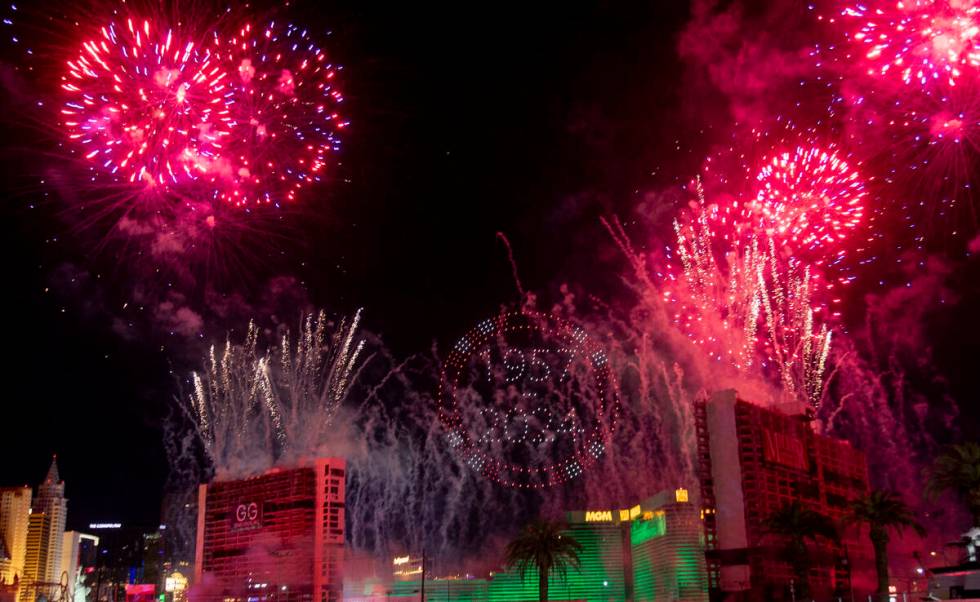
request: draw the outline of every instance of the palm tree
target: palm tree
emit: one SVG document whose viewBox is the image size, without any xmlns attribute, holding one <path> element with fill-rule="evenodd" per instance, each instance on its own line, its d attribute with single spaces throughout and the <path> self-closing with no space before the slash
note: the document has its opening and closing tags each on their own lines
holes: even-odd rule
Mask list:
<svg viewBox="0 0 980 602">
<path fill-rule="evenodd" d="M 889 542 L 889 531 L 897 531 L 900 535 L 905 528 L 911 528 L 921 535 L 925 535 L 925 530 L 916 520 L 911 510 L 898 495 L 890 491 L 874 491 L 851 502 L 849 515 L 847 521 L 853 523 L 869 525 L 869 536 L 873 546 L 878 580 L 877 593 L 880 599 L 887 602 L 889 582 L 889 567 L 887 546 Z"/>
<path fill-rule="evenodd" d="M 796 577 L 797 586 L 794 591 L 799 599 L 809 599 L 809 575 L 810 561 L 806 543 L 807 539 L 814 541 L 821 537 L 837 541 L 837 528 L 831 518 L 804 506 L 797 501 L 792 501 L 779 507 L 763 520 L 763 528 L 766 532 L 786 539 L 787 558 Z"/>
<path fill-rule="evenodd" d="M 517 567 L 523 582 L 528 571 L 534 569 L 538 571 L 539 587 L 539 601 L 544 602 L 548 600 L 549 575 L 554 571 L 564 578 L 569 567 L 579 570 L 580 564 L 579 555 L 583 546 L 573 538 L 563 534 L 564 525 L 555 522 L 537 521 L 530 524 L 512 541 L 507 545 L 505 562 L 508 567 Z"/>
<path fill-rule="evenodd" d="M 934 499 L 944 492 L 950 492 L 956 494 L 965 502 L 972 517 L 973 527 L 980 527 L 980 442 L 968 442 L 951 446 L 935 460 L 931 469 L 927 470 L 926 492 Z"/>
</svg>

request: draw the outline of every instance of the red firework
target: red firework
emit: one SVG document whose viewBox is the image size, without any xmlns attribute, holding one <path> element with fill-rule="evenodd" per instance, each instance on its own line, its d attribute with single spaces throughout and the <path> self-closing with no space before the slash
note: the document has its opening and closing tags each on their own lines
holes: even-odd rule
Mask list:
<svg viewBox="0 0 980 602">
<path fill-rule="evenodd" d="M 206 173 L 220 152 L 230 130 L 224 96 L 227 91 L 227 74 L 214 55 L 168 26 L 130 17 L 121 23 L 112 22 L 101 28 L 99 35 L 84 42 L 77 57 L 68 61 L 62 87 L 67 96 L 62 108 L 63 126 L 69 139 L 79 143 L 85 158 L 101 170 L 123 181 L 165 187 L 196 179 Z"/>
<path fill-rule="evenodd" d="M 905 83 L 926 86 L 936 83 L 954 86 L 960 78 L 980 67 L 980 5 L 974 0 L 889 0 L 848 5 L 842 11 L 843 16 L 859 20 L 858 30 L 849 35 L 851 39 L 863 49 L 867 73 L 873 76 L 896 77 Z"/>
<path fill-rule="evenodd" d="M 237 206 L 280 203 L 294 200 L 300 189 L 321 179 L 329 157 L 339 149 L 339 131 L 349 125 L 336 110 L 343 98 L 336 84 L 339 67 L 329 61 L 325 51 L 309 36 L 307 31 L 296 26 L 271 23 L 264 27 L 244 26 L 228 39 L 215 38 L 215 52 L 219 53 L 232 84 L 226 100 L 231 117 L 231 135 L 216 170 L 217 194 L 222 200 Z"/>
<path fill-rule="evenodd" d="M 278 205 L 295 200 L 301 188 L 321 180 L 331 155 L 339 150 L 339 132 L 348 125 L 336 110 L 343 99 L 335 81 L 340 70 L 306 30 L 294 25 L 230 26 L 218 19 L 193 35 L 167 24 L 167 18 L 145 19 L 130 15 L 100 28 L 68 62 L 61 86 L 67 97 L 62 106 L 62 127 L 86 160 L 121 183 L 138 185 L 137 193 L 152 187 L 193 203 L 216 198 L 234 206 Z"/>
<path fill-rule="evenodd" d="M 788 245 L 794 252 L 830 246 L 843 240 L 861 221 L 864 211 L 864 201 L 867 195 L 862 178 L 849 162 L 842 158 L 833 147 L 798 146 L 794 150 L 776 153 L 764 160 L 756 178 L 756 190 L 752 199 L 745 205 L 743 217 L 755 233 L 764 234 L 780 246 Z"/>
</svg>

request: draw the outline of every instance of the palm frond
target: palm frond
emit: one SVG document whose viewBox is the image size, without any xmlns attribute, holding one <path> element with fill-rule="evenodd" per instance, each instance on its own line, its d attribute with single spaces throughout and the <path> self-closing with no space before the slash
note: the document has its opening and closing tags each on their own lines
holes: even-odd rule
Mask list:
<svg viewBox="0 0 980 602">
<path fill-rule="evenodd" d="M 538 521 L 528 525 L 516 538 L 507 545 L 505 553 L 505 564 L 509 567 L 517 570 L 523 581 L 528 573 L 534 568 L 540 573 L 543 569 L 565 578 L 569 568 L 580 570 L 580 553 L 583 547 L 578 541 L 564 532 L 565 526 L 559 523 Z"/>
</svg>

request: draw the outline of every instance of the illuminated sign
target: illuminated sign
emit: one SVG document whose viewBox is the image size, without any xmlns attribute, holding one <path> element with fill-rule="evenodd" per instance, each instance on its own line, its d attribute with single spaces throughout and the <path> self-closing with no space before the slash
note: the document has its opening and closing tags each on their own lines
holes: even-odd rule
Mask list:
<svg viewBox="0 0 980 602">
<path fill-rule="evenodd" d="M 234 510 L 231 517 L 232 523 L 231 527 L 236 530 L 241 529 L 249 529 L 261 527 L 261 509 L 259 503 L 255 502 L 242 502 L 237 505 Z"/>
<path fill-rule="evenodd" d="M 393 575 L 398 576 L 406 576 L 420 574 L 422 573 L 422 568 L 420 566 L 413 569 L 406 569 L 394 571 Z"/>
<path fill-rule="evenodd" d="M 663 536 L 666 532 L 666 516 L 664 511 L 660 510 L 655 512 L 650 512 L 651 518 L 635 521 L 630 526 L 630 531 L 631 543 L 635 546 L 655 538 Z"/>
<path fill-rule="evenodd" d="M 410 561 L 410 557 L 408 556 L 401 556 L 399 557 L 395 557 L 393 560 L 393 565 L 401 565 L 406 564 Z"/>
<path fill-rule="evenodd" d="M 675 490 L 675 501 L 679 503 L 684 503 L 689 501 L 689 495 L 687 490 L 683 488 L 679 488 Z"/>
<path fill-rule="evenodd" d="M 187 589 L 188 579 L 181 572 L 175 572 L 165 578 L 165 592 L 180 592 Z"/>
<path fill-rule="evenodd" d="M 89 528 L 94 530 L 97 529 L 118 529 L 122 527 L 121 523 L 90 523 Z"/>
<path fill-rule="evenodd" d="M 614 510 L 594 510 L 585 512 L 585 522 L 589 523 L 606 522 L 614 522 L 618 523 L 631 521 L 641 516 L 643 511 L 640 504 L 628 509 Z"/>
<path fill-rule="evenodd" d="M 605 510 L 590 510 L 584 512 L 584 522 L 589 523 L 626 523 L 638 520 L 638 519 L 649 520 L 655 516 L 652 511 L 644 511 L 641 505 L 639 504 L 627 509 Z M 687 490 L 683 489 L 679 489 L 675 494 L 676 496 L 687 495 Z"/>
</svg>

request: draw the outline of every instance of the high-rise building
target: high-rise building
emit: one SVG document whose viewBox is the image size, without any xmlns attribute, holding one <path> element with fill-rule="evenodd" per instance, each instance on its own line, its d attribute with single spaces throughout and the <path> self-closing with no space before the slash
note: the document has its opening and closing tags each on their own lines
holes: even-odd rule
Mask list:
<svg viewBox="0 0 980 602">
<path fill-rule="evenodd" d="M 276 468 L 258 476 L 239 480 L 217 481 L 199 488 L 195 582 L 202 600 L 244 601 L 250 599 L 273 599 L 283 602 L 334 602 L 341 599 L 344 540 L 345 461 L 337 458 L 320 458 L 295 468 Z"/>
<path fill-rule="evenodd" d="M 57 458 L 54 457 L 45 479 L 38 487 L 37 494 L 32 505 L 32 512 L 44 513 L 48 518 L 48 528 L 43 536 L 47 541 L 47 556 L 45 563 L 44 581 L 51 582 L 59 582 L 61 577 L 61 562 L 63 541 L 67 514 L 67 500 L 64 495 L 65 485 L 60 479 L 57 466 Z"/>
<path fill-rule="evenodd" d="M 39 512 L 31 512 L 29 519 L 29 524 L 27 537 L 24 574 L 20 590 L 20 600 L 27 601 L 35 599 L 38 591 L 47 591 L 46 587 L 40 584 L 44 582 L 44 576 L 47 571 L 46 563 L 49 556 L 48 540 L 45 536 L 49 529 L 50 522 L 46 514 Z"/>
<path fill-rule="evenodd" d="M 15 578 L 19 580 L 23 578 L 31 503 L 31 488 L 27 486 L 0 488 L 0 545 L 3 549 L 0 560 L 0 582 L 12 584 Z"/>
<path fill-rule="evenodd" d="M 764 522 L 771 513 L 786 503 L 795 502 L 838 521 L 845 516 L 849 502 L 865 494 L 869 489 L 866 456 L 846 442 L 815 433 L 806 414 L 766 408 L 739 399 L 733 390 L 719 392 L 695 406 L 699 466 L 709 575 L 712 592 L 749 600 L 791 600 L 794 576 L 783 552 L 784 544 L 764 529 Z M 874 588 L 870 548 L 855 530 L 843 532 L 841 542 L 822 540 L 808 544 L 811 564 L 808 580 L 815 599 L 828 599 Z"/>
<path fill-rule="evenodd" d="M 62 573 L 61 565 L 67 507 L 67 500 L 64 495 L 64 482 L 60 480 L 55 457 L 43 482 L 39 485 L 32 505 L 28 528 L 24 575 L 25 586 L 21 586 L 21 600 L 31 599 L 52 588 L 61 581 Z"/>
<path fill-rule="evenodd" d="M 555 593 L 564 593 L 564 599 L 582 599 L 599 601 L 624 599 L 639 602 L 662 600 L 707 602 L 707 579 L 704 558 L 704 539 L 699 509 L 685 487 L 663 491 L 627 509 L 568 512 L 568 533 L 583 545 L 582 561 L 583 571 L 570 571 L 564 585 L 556 584 Z M 581 582 L 577 587 L 568 585 Z"/>
</svg>

